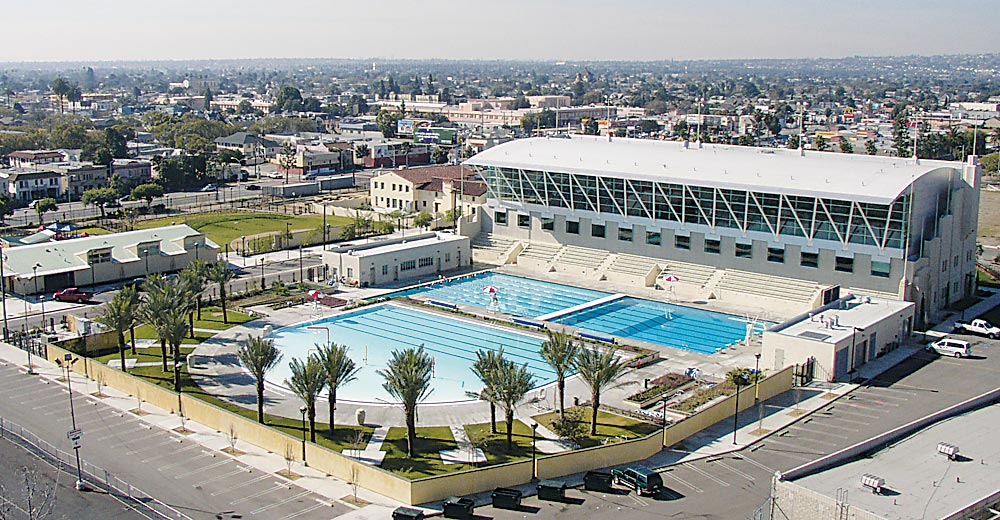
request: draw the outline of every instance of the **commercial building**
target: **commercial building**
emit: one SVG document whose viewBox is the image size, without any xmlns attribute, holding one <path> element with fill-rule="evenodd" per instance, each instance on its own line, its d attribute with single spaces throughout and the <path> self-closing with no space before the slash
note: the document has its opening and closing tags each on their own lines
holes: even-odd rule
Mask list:
<svg viewBox="0 0 1000 520">
<path fill-rule="evenodd" d="M 432 280 L 439 274 L 471 264 L 470 241 L 468 237 L 451 233 L 433 232 L 407 236 L 397 234 L 388 239 L 373 241 L 363 239 L 342 243 L 323 252 L 323 261 L 333 278 L 351 285 L 374 286 L 406 280 L 422 279 Z"/>
<path fill-rule="evenodd" d="M 43 165 L 65 161 L 69 158 L 64 152 L 57 150 L 22 150 L 10 153 L 8 156 L 10 166 L 16 168 L 23 168 L 38 167 Z"/>
<path fill-rule="evenodd" d="M 558 271 L 571 247 L 604 254 L 572 254 L 579 259 L 593 259 L 582 272 L 602 279 L 622 261 L 636 268 L 649 285 L 651 269 L 680 278 L 675 283 L 693 296 L 737 301 L 749 297 L 799 301 L 799 312 L 827 303 L 848 292 L 916 302 L 916 327 L 975 291 L 975 263 L 980 171 L 975 156 L 968 163 L 759 148 L 581 136 L 516 140 L 486 150 L 463 163 L 480 171 L 487 185 L 487 206 L 480 224 L 486 236 L 536 246 L 536 261 Z"/>
<path fill-rule="evenodd" d="M 21 295 L 51 292 L 68 287 L 92 285 L 142 277 L 149 274 L 173 272 L 184 268 L 192 261 L 198 259 L 210 261 L 217 257 L 219 246 L 207 239 L 204 235 L 184 224 L 136 231 L 72 239 L 4 249 L 3 276 L 8 290 Z"/>
</svg>

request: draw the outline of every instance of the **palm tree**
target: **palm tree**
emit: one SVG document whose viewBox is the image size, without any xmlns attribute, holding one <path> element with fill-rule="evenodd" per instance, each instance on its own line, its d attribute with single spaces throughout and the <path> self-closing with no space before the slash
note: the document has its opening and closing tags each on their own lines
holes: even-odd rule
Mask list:
<svg viewBox="0 0 1000 520">
<path fill-rule="evenodd" d="M 188 312 L 188 318 L 191 337 L 194 338 L 194 321 L 196 312 L 199 320 L 201 319 L 202 297 L 202 293 L 204 292 L 207 278 L 207 266 L 203 261 L 195 260 L 188 264 L 180 273 L 180 285 L 179 289 L 181 296 L 179 303 L 182 303 Z"/>
<path fill-rule="evenodd" d="M 167 364 L 166 330 L 164 326 L 164 318 L 169 310 L 175 306 L 176 295 L 171 284 L 165 279 L 158 275 L 153 275 L 146 278 L 144 285 L 146 296 L 140 311 L 142 319 L 153 327 L 159 340 L 162 363 L 162 369 L 164 373 L 168 371 Z"/>
<path fill-rule="evenodd" d="M 503 359 L 503 348 L 502 346 L 497 350 L 479 350 L 476 354 L 477 358 L 471 368 L 476 377 L 484 384 L 484 387 L 477 397 L 488 402 L 490 406 L 491 425 L 491 433 L 497 434 L 496 421 L 496 401 L 491 390 L 494 385 L 494 376 L 496 371 Z"/>
<path fill-rule="evenodd" d="M 586 348 L 581 348 L 574 361 L 574 366 L 581 377 L 591 390 L 591 405 L 592 409 L 591 426 L 591 436 L 596 435 L 597 419 L 601 392 L 618 379 L 627 370 L 627 360 L 617 358 L 615 348 L 601 350 Z"/>
<path fill-rule="evenodd" d="M 310 355 L 305 363 L 298 359 L 293 359 L 289 364 L 291 378 L 286 380 L 286 384 L 299 398 L 303 400 L 306 407 L 309 421 L 310 440 L 315 443 L 315 429 L 316 403 L 318 396 L 322 391 L 327 381 L 325 371 L 322 364 L 314 355 Z"/>
<path fill-rule="evenodd" d="M 167 312 L 163 318 L 163 331 L 166 341 L 170 344 L 174 365 L 174 389 L 177 393 L 181 391 L 180 366 L 180 347 L 188 330 L 187 315 L 187 310 L 179 306 L 171 309 Z"/>
<path fill-rule="evenodd" d="M 257 337 L 249 336 L 246 342 L 237 352 L 237 357 L 254 378 L 256 383 L 258 422 L 264 424 L 264 402 L 265 374 L 277 366 L 284 355 L 276 348 L 272 339 L 266 339 L 262 336 Z"/>
<path fill-rule="evenodd" d="M 506 429 L 506 446 L 509 451 L 512 445 L 512 432 L 515 408 L 524 398 L 534 385 L 534 376 L 527 370 L 527 364 L 519 366 L 512 361 L 502 360 L 494 373 L 494 387 L 492 392 L 496 400 L 504 410 Z"/>
<path fill-rule="evenodd" d="M 60 107 L 60 114 L 64 113 L 64 108 L 63 101 L 66 95 L 70 92 L 71 86 L 64 78 L 58 77 L 50 84 L 50 88 L 53 93 L 59 97 Z"/>
<path fill-rule="evenodd" d="M 400 351 L 395 349 L 385 369 L 377 371 L 385 380 L 383 387 L 391 396 L 402 404 L 407 430 L 407 455 L 412 458 L 414 454 L 416 412 L 417 404 L 429 396 L 432 391 L 430 387 L 433 365 L 433 360 L 422 346 L 415 348 L 410 348 Z"/>
<path fill-rule="evenodd" d="M 135 323 L 138 305 L 138 297 L 134 287 L 125 287 L 110 301 L 106 304 L 104 313 L 96 319 L 101 324 L 115 331 L 119 350 L 122 371 L 127 371 L 126 366 L 125 350 L 126 346 L 124 335 L 125 331 L 130 329 Z"/>
<path fill-rule="evenodd" d="M 573 342 L 571 336 L 562 332 L 547 330 L 548 340 L 542 343 L 540 353 L 543 358 L 555 371 L 557 379 L 557 390 L 559 403 L 560 417 L 565 420 L 565 405 L 564 400 L 566 375 L 572 369 L 574 361 L 580 350 L 579 345 Z"/>
<path fill-rule="evenodd" d="M 233 279 L 234 273 L 228 268 L 228 264 L 222 260 L 208 265 L 205 271 L 206 277 L 210 282 L 218 284 L 219 288 L 219 297 L 223 315 L 223 322 L 228 324 L 226 301 L 227 295 L 226 290 L 226 286 L 229 281 Z"/>
<path fill-rule="evenodd" d="M 327 345 L 316 345 L 318 349 L 318 359 L 323 366 L 326 377 L 326 385 L 328 389 L 329 409 L 329 432 L 333 432 L 335 428 L 334 424 L 335 420 L 336 397 L 338 388 L 356 379 L 356 375 L 361 370 L 348 355 L 349 348 L 345 345 L 338 345 L 332 342 Z"/>
</svg>

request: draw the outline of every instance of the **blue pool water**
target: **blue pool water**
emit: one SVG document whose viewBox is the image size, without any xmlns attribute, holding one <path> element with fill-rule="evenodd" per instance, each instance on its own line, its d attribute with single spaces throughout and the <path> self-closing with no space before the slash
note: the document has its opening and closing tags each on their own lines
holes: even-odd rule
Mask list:
<svg viewBox="0 0 1000 520">
<path fill-rule="evenodd" d="M 361 369 L 355 380 L 338 390 L 338 400 L 372 402 L 392 400 L 382 387 L 383 379 L 376 371 L 385 367 L 393 350 L 423 345 L 436 362 L 433 391 L 426 402 L 445 402 L 469 399 L 465 392 L 480 390 L 482 385 L 470 370 L 477 350 L 503 347 L 506 358 L 527 366 L 536 377 L 536 386 L 555 380 L 554 374 L 538 353 L 542 338 L 493 327 L 463 319 L 458 319 L 390 304 L 371 306 L 325 319 L 278 330 L 271 336 L 284 355 L 282 362 L 266 377 L 270 383 L 287 388 L 284 382 L 291 375 L 287 364 L 293 358 L 304 359 L 317 345 L 326 341 L 326 330 L 306 327 L 328 327 L 331 341 L 350 346 L 350 356 Z"/>
<path fill-rule="evenodd" d="M 742 317 L 711 311 L 629 297 L 625 297 L 555 318 L 553 322 L 611 335 L 709 354 L 713 353 L 746 337 L 747 321 Z M 755 333 L 761 333 L 770 323 L 756 322 Z"/>
<path fill-rule="evenodd" d="M 448 282 L 444 285 L 436 284 L 394 293 L 388 296 L 406 296 L 417 295 L 436 300 L 491 309 L 492 295 L 484 290 L 488 286 L 496 287 L 496 310 L 502 313 L 529 318 L 533 318 L 609 296 L 609 293 L 526 278 L 491 272 Z"/>
</svg>

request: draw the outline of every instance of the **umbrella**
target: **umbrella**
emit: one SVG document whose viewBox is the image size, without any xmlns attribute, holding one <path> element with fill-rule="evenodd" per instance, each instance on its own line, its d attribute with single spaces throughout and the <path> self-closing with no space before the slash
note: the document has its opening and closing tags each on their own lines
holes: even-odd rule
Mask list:
<svg viewBox="0 0 1000 520">
<path fill-rule="evenodd" d="M 668 275 L 664 277 L 663 276 L 663 280 L 667 282 L 675 282 L 680 281 L 678 277 L 674 275 Z"/>
<path fill-rule="evenodd" d="M 496 294 L 498 292 L 498 288 L 494 286 L 490 285 L 483 288 L 483 292 L 492 294 Z"/>
<path fill-rule="evenodd" d="M 318 290 L 312 290 L 307 293 L 309 297 L 310 297 L 315 300 L 316 299 L 323 297 L 323 294 Z"/>
</svg>

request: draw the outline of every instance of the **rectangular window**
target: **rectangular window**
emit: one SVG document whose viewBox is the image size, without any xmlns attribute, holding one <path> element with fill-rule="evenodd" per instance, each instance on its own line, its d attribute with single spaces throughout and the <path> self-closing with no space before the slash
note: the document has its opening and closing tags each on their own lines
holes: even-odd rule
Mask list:
<svg viewBox="0 0 1000 520">
<path fill-rule="evenodd" d="M 854 258 L 836 256 L 835 271 L 852 273 L 854 265 Z"/>
<path fill-rule="evenodd" d="M 674 245 L 676 249 L 686 250 L 690 250 L 690 237 L 685 235 L 675 235 L 675 243 Z"/>
<path fill-rule="evenodd" d="M 633 230 L 630 228 L 623 228 L 619 227 L 618 230 L 618 241 L 624 241 L 631 242 L 633 238 Z"/>
<path fill-rule="evenodd" d="M 597 238 L 604 238 L 606 233 L 606 229 L 605 225 L 601 224 L 592 224 L 591 236 Z"/>
<path fill-rule="evenodd" d="M 353 268 L 349 267 L 347 269 L 347 276 L 348 278 L 352 278 L 353 276 Z"/>
<path fill-rule="evenodd" d="M 451 258 L 450 252 L 446 252 L 444 256 L 444 261 L 447 262 L 445 263 L 450 262 L 450 256 Z"/>
<path fill-rule="evenodd" d="M 819 257 L 818 253 L 801 252 L 800 265 L 803 267 L 818 268 L 818 263 Z"/>
<path fill-rule="evenodd" d="M 739 258 L 752 258 L 752 244 L 741 243 L 737 242 L 735 245 L 735 256 Z"/>
<path fill-rule="evenodd" d="M 947 260 L 943 260 L 941 263 L 941 271 L 943 272 L 947 272 L 948 269 L 948 265 Z"/>
<path fill-rule="evenodd" d="M 657 232 L 647 231 L 646 234 L 646 243 L 650 245 L 657 245 L 657 246 L 661 245 L 661 233 Z"/>
<path fill-rule="evenodd" d="M 524 228 L 530 227 L 530 215 L 526 214 L 518 214 L 518 226 Z"/>
<path fill-rule="evenodd" d="M 871 261 L 871 276 L 876 277 L 885 278 L 889 278 L 891 273 L 891 265 L 889 262 Z"/>
<path fill-rule="evenodd" d="M 494 222 L 499 225 L 507 225 L 508 221 L 508 213 L 505 209 L 504 211 L 494 211 Z M 426 200 L 425 203 L 426 205 Z"/>
<path fill-rule="evenodd" d="M 412 270 L 416 268 L 416 260 L 408 260 L 410 261 L 405 261 L 400 263 L 400 269 L 401 271 L 405 271 Z"/>
<path fill-rule="evenodd" d="M 544 230 L 550 231 L 554 230 L 554 218 L 542 217 L 541 220 L 541 229 Z"/>
<path fill-rule="evenodd" d="M 388 273 L 388 265 L 382 265 L 382 275 L 387 275 Z"/>
<path fill-rule="evenodd" d="M 720 240 L 714 239 L 705 239 L 704 244 L 704 252 L 710 254 L 721 254 L 721 244 Z"/>
<path fill-rule="evenodd" d="M 767 260 L 770 262 L 779 263 L 784 263 L 784 257 L 785 251 L 783 248 L 779 248 L 769 247 L 768 250 Z"/>
<path fill-rule="evenodd" d="M 430 266 L 434 264 L 434 260 L 433 257 L 423 257 L 418 260 L 418 267 L 426 267 Z"/>
<path fill-rule="evenodd" d="M 579 222 L 575 221 L 566 221 L 565 223 L 566 229 L 566 233 L 571 234 L 579 234 Z"/>
</svg>

